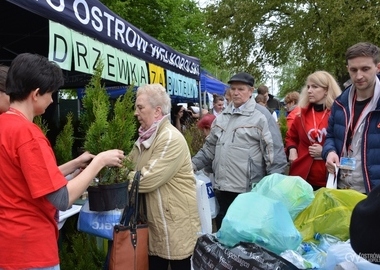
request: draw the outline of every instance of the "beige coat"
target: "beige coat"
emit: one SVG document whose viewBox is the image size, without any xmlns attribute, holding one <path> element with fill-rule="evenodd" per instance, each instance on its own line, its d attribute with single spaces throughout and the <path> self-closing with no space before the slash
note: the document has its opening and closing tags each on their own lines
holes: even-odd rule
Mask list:
<svg viewBox="0 0 380 270">
<path fill-rule="evenodd" d="M 141 171 L 140 193 L 146 193 L 147 210 L 147 214 L 149 229 L 149 254 L 172 260 L 179 260 L 184 259 L 192 255 L 199 232 L 201 231 L 196 199 L 196 184 L 191 163 L 191 159 L 188 146 L 182 134 L 168 121 L 168 117 L 165 117 L 160 123 L 156 132 L 146 141 L 141 144 L 137 141 L 130 155 L 136 166 L 137 170 Z"/>
</svg>

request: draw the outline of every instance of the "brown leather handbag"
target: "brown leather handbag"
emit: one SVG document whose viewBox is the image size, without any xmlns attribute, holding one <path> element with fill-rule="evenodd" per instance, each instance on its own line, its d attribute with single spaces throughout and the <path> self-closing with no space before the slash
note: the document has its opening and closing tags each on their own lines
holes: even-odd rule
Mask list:
<svg viewBox="0 0 380 270">
<path fill-rule="evenodd" d="M 136 173 L 132 183 L 130 191 L 128 193 L 128 201 L 119 224 L 114 226 L 113 241 L 111 252 L 109 270 L 149 270 L 148 253 L 148 227 L 146 217 L 146 204 L 144 195 L 139 196 L 138 190 L 139 192 L 140 171 L 136 172 Z"/>
</svg>

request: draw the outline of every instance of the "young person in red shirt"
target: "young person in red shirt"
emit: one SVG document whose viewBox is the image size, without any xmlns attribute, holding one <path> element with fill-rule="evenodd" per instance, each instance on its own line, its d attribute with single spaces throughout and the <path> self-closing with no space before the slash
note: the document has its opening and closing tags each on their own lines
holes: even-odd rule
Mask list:
<svg viewBox="0 0 380 270">
<path fill-rule="evenodd" d="M 86 189 L 98 172 L 105 166 L 120 166 L 124 155 L 123 151 L 114 149 L 100 153 L 95 156 L 87 152 L 63 165 L 58 167 L 51 145 L 38 126 L 33 123 L 33 118 L 44 113 L 46 108 L 52 103 L 52 93 L 56 92 L 63 84 L 63 75 L 61 69 L 53 62 L 48 61 L 45 57 L 34 54 L 25 53 L 17 56 L 12 62 L 9 69 L 6 82 L 6 92 L 10 98 L 10 109 L 0 115 L 0 262 L 0 269 L 59 269 L 57 214 L 58 210 L 67 210 L 73 203 Z M 69 181 L 65 180 L 65 175 L 72 173 L 79 168 L 84 168 L 82 172 Z"/>
<path fill-rule="evenodd" d="M 327 170 L 324 161 L 321 156 L 322 148 L 326 138 L 326 131 L 331 107 L 336 97 L 341 94 L 341 90 L 332 75 L 325 71 L 317 71 L 307 76 L 306 84 L 301 93 L 299 102 L 300 112 L 293 122 L 286 134 L 286 150 L 288 154 L 288 158 L 290 163 L 289 175 L 299 176 L 306 180 L 315 190 L 326 186 Z"/>
</svg>

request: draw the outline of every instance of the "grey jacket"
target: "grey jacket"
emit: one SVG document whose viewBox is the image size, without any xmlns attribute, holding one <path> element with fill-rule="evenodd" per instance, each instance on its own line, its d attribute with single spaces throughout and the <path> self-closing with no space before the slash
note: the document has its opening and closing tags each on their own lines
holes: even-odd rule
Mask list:
<svg viewBox="0 0 380 270">
<path fill-rule="evenodd" d="M 193 167 L 196 170 L 200 170 L 211 164 L 215 175 L 215 184 L 214 189 L 239 193 L 250 191 L 253 183 L 260 181 L 264 176 L 274 173 L 279 173 L 283 174 L 287 165 L 281 134 L 278 126 L 268 109 L 258 104 L 252 98 L 242 107 L 240 112 L 233 112 L 233 104 L 230 104 L 214 121 L 212 125 L 210 134 L 207 138 L 203 146 L 192 159 Z"/>
</svg>

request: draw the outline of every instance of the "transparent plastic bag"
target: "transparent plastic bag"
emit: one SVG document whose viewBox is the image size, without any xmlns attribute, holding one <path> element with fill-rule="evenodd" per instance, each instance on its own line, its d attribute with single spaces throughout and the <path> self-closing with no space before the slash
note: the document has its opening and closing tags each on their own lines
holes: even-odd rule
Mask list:
<svg viewBox="0 0 380 270">
<path fill-rule="evenodd" d="M 345 262 L 351 262 L 360 270 L 380 270 L 380 265 L 375 264 L 371 263 L 363 258 L 357 254 L 355 252 L 352 248 L 349 242 L 340 243 L 333 245 L 328 249 L 327 253 L 326 262 L 323 270 L 328 270 L 333 269 L 338 264 Z"/>
<path fill-rule="evenodd" d="M 324 251 L 326 253 L 329 248 L 329 247 L 335 244 L 342 243 L 344 242 L 340 240 L 340 239 L 332 235 L 316 233 L 314 237 L 318 242 L 318 248 Z"/>
<path fill-rule="evenodd" d="M 206 184 L 207 189 L 207 193 L 209 201 L 210 206 L 211 218 L 215 218 L 218 215 L 219 211 L 219 205 L 216 198 L 213 187 L 212 180 L 211 178 L 206 175 L 203 171 L 197 171 L 195 174 L 196 179 L 201 180 Z"/>
</svg>

